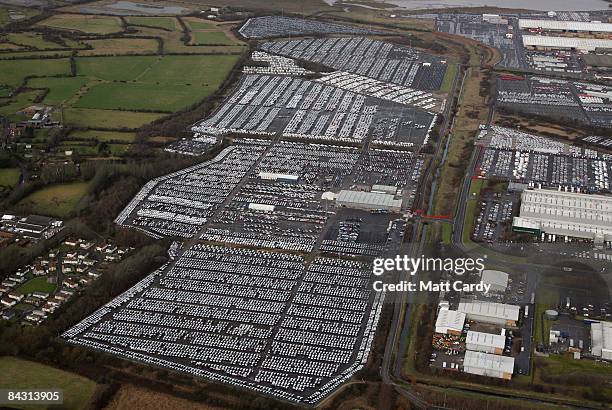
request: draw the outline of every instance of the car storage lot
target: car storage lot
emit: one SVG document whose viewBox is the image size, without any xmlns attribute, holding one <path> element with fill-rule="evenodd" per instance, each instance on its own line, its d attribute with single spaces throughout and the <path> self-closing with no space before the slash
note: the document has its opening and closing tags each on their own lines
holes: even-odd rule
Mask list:
<svg viewBox="0 0 612 410">
<path fill-rule="evenodd" d="M 484 178 L 499 178 L 529 184 L 541 184 L 545 186 L 579 189 L 584 192 L 607 192 L 611 189 L 609 176 L 612 172 L 612 156 L 591 150 L 573 146 L 545 138 L 501 127 L 492 127 L 479 142 L 488 147 L 482 151 L 476 170 L 477 175 Z"/>
<path fill-rule="evenodd" d="M 549 79 L 540 77 L 525 78 L 510 76 L 500 76 L 498 80 L 498 90 L 496 104 L 501 107 L 526 113 L 580 122 L 599 127 L 612 127 L 612 88 L 596 84 Z"/>
<path fill-rule="evenodd" d="M 371 270 L 362 262 L 318 257 L 307 265 L 301 256 L 263 251 L 196 244 L 188 248 L 170 265 L 150 275 L 136 286 L 64 334 L 71 343 L 91 347 L 142 362 L 157 365 L 255 390 L 294 402 L 314 403 L 353 375 L 366 362 L 382 304 L 381 295 L 371 289 Z"/>
</svg>

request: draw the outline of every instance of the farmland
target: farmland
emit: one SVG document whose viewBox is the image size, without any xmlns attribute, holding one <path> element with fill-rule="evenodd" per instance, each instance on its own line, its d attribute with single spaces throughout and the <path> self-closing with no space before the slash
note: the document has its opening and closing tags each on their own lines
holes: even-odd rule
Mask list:
<svg viewBox="0 0 612 410">
<path fill-rule="evenodd" d="M 97 387 L 96 383 L 83 377 L 64 371 L 29 361 L 19 359 L 12 357 L 0 357 L 0 388 L 25 389 L 62 389 L 64 392 L 64 404 L 62 407 L 68 409 L 86 409 Z M 22 408 L 40 408 L 40 406 L 25 406 Z"/>
<path fill-rule="evenodd" d="M 84 40 L 84 43 L 92 47 L 93 49 L 81 50 L 77 51 L 79 56 L 106 55 L 125 55 L 148 54 L 156 54 L 158 49 L 158 42 L 154 39 L 148 39 L 132 38 L 128 39 L 122 38 L 113 38 L 109 39 Z"/>
<path fill-rule="evenodd" d="M 83 128 L 87 127 L 92 128 L 119 129 L 136 129 L 155 120 L 164 116 L 163 113 L 135 112 L 107 110 L 70 108 L 63 110 L 64 120 L 67 125 Z"/>
<path fill-rule="evenodd" d="M 193 44 L 200 45 L 232 45 L 236 43 L 233 40 L 229 38 L 222 32 L 216 32 L 198 31 L 193 33 L 194 38 L 193 40 Z"/>
<path fill-rule="evenodd" d="M 4 60 L 0 61 L 0 72 L 2 72 L 2 77 L 0 81 L 4 84 L 14 87 L 20 86 L 26 76 L 39 76 L 37 77 L 63 75 L 68 76 L 70 73 L 70 62 L 66 57 L 61 59 L 46 59 L 44 64 L 38 64 L 36 60 Z"/>
<path fill-rule="evenodd" d="M 15 186 L 19 182 L 19 178 L 21 173 L 19 168 L 0 168 L 0 186 Z"/>
<path fill-rule="evenodd" d="M 54 77 L 50 78 L 36 78 L 28 81 L 28 87 L 32 88 L 49 89 L 48 93 L 45 97 L 43 101 L 45 104 L 56 105 L 61 104 L 72 97 L 87 83 L 87 79 L 83 77 Z"/>
<path fill-rule="evenodd" d="M 108 34 L 122 31 L 122 28 L 120 19 L 116 17 L 100 16 L 90 16 L 63 14 L 55 15 L 39 23 L 40 25 L 60 29 L 95 34 Z"/>
<path fill-rule="evenodd" d="M 177 20 L 173 17 L 129 17 L 127 20 L 130 25 L 152 27 L 165 29 L 171 31 L 177 30 Z"/>
<path fill-rule="evenodd" d="M 74 183 L 49 185 L 31 194 L 19 202 L 18 206 L 26 207 L 33 213 L 55 216 L 62 218 L 66 218 L 86 192 L 88 184 L 84 182 L 76 182 Z"/>
</svg>

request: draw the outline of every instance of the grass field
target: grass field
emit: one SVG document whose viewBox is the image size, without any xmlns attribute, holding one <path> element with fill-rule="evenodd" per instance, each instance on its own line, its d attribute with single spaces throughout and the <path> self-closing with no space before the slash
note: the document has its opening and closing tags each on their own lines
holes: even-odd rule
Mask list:
<svg viewBox="0 0 612 410">
<path fill-rule="evenodd" d="M 198 410 L 221 410 L 228 407 L 216 407 L 210 406 L 204 403 L 191 401 L 164 393 L 157 391 L 149 390 L 145 388 L 127 384 L 123 384 L 104 410 L 121 410 L 144 409 L 156 409 L 161 410 L 165 409 Z"/>
<path fill-rule="evenodd" d="M 94 34 L 109 34 L 123 31 L 119 17 L 88 15 L 83 15 L 59 14 L 50 17 L 37 24 L 55 28 Z"/>
<path fill-rule="evenodd" d="M 158 42 L 153 39 L 127 38 L 115 38 L 111 39 L 88 40 L 84 42 L 94 48 L 90 49 L 77 51 L 79 56 L 104 55 L 127 55 L 150 54 L 156 54 L 158 50 Z"/>
<path fill-rule="evenodd" d="M 173 17 L 128 17 L 127 20 L 130 25 L 144 26 L 155 27 L 165 29 L 172 31 L 177 30 L 178 26 L 177 20 Z"/>
<path fill-rule="evenodd" d="M 114 83 L 110 84 L 100 84 L 95 86 L 73 106 L 77 108 L 111 109 L 134 110 L 151 110 L 170 113 L 189 106 L 201 100 L 214 91 L 217 87 L 209 86 L 201 87 L 181 85 L 158 85 L 154 83 L 136 84 L 129 84 Z"/>
<path fill-rule="evenodd" d="M 123 111 L 88 109 L 69 108 L 64 110 L 64 122 L 68 125 L 79 127 L 106 128 L 111 129 L 136 129 L 166 115 L 162 113 L 147 113 Z"/>
<path fill-rule="evenodd" d="M 20 176 L 21 172 L 19 168 L 0 168 L 0 186 L 15 186 L 19 181 Z"/>
<path fill-rule="evenodd" d="M 102 142 L 111 142 L 118 141 L 126 143 L 131 143 L 135 141 L 136 134 L 132 132 L 103 131 L 90 130 L 81 131 L 76 130 L 71 133 L 68 138 L 71 139 L 79 139 L 96 140 Z"/>
<path fill-rule="evenodd" d="M 15 87 L 21 84 L 23 80 L 26 76 L 37 76 L 70 75 L 70 62 L 66 57 L 61 59 L 46 59 L 42 62 L 35 60 L 1 60 L 0 63 L 0 83 Z"/>
<path fill-rule="evenodd" d="M 192 32 L 192 43 L 196 45 L 233 45 L 238 43 L 228 37 L 222 32 L 210 32 L 199 31 L 195 32 Z"/>
<path fill-rule="evenodd" d="M 219 47 L 220 46 L 208 46 L 184 45 L 182 39 L 182 32 L 178 31 L 170 32 L 163 30 L 144 27 L 138 27 L 138 35 L 151 36 L 159 37 L 163 40 L 165 53 L 179 53 L 183 54 L 200 53 L 217 53 L 222 52 L 226 54 L 240 54 L 245 51 L 245 45 L 241 43 L 236 43 L 236 45 Z"/>
<path fill-rule="evenodd" d="M 28 87 L 35 88 L 46 88 L 50 89 L 43 101 L 45 104 L 54 105 L 58 105 L 71 98 L 87 83 L 87 79 L 83 77 L 52 77 L 50 78 L 35 78 L 28 81 Z"/>
<path fill-rule="evenodd" d="M 47 278 L 43 276 L 34 278 L 28 281 L 18 288 L 16 290 L 17 293 L 24 295 L 30 294 L 36 292 L 50 293 L 54 292 L 57 286 L 53 283 L 48 283 Z"/>
<path fill-rule="evenodd" d="M 69 57 L 72 51 L 69 50 L 57 50 L 53 51 L 19 51 L 4 53 L 0 54 L 0 60 L 17 59 L 26 59 L 32 57 L 55 57 L 59 58 L 64 57 Z M 0 44 L 1 49 L 2 44 Z"/>
<path fill-rule="evenodd" d="M 450 92 L 450 89 L 457 72 L 457 64 L 453 63 L 448 63 L 447 68 L 443 82 L 440 89 L 441 92 L 446 93 Z"/>
<path fill-rule="evenodd" d="M 74 106 L 80 108 L 138 110 L 151 110 L 159 112 L 173 112 L 196 103 L 212 93 L 219 87 L 237 60 L 237 56 L 210 55 L 206 56 L 180 56 L 146 57 L 88 58 L 78 60 L 77 65 L 80 74 L 92 76 L 103 76 L 105 80 L 121 78 L 134 81 L 127 83 L 104 83 L 93 86 Z M 116 67 L 110 68 L 105 72 L 100 71 L 110 63 L 106 60 L 116 61 L 118 65 L 127 67 L 126 72 L 115 72 Z M 94 62 L 101 62 L 97 66 Z"/>
<path fill-rule="evenodd" d="M 18 44 L 22 46 L 29 47 L 37 49 L 43 49 L 63 48 L 65 47 L 57 43 L 45 40 L 42 38 L 42 34 L 34 32 L 25 32 L 23 33 L 11 33 L 7 35 L 7 40 L 13 43 Z"/>
<path fill-rule="evenodd" d="M 134 80 L 147 69 L 161 58 L 157 56 L 124 56 L 120 57 L 98 57 L 76 58 L 77 72 L 78 75 L 96 78 L 111 81 L 127 81 Z"/>
<path fill-rule="evenodd" d="M 89 184 L 85 182 L 76 182 L 74 183 L 49 185 L 27 196 L 18 203 L 19 206 L 26 206 L 33 213 L 38 213 L 62 218 L 66 218 L 85 193 Z"/>
<path fill-rule="evenodd" d="M 61 407 L 65 409 L 75 410 L 80 409 L 88 409 L 90 401 L 97 387 L 96 383 L 88 379 L 78 375 L 33 362 L 5 356 L 0 358 L 0 388 L 5 389 L 61 389 L 64 393 L 64 403 Z M 17 408 L 32 409 L 41 409 L 41 406 L 30 406 L 24 405 Z"/>
<path fill-rule="evenodd" d="M 200 19 L 193 17 L 187 17 L 189 18 L 184 18 L 183 20 L 191 30 L 199 30 L 216 29 L 217 27 L 216 25 L 211 22 L 210 22 Z"/>
</svg>

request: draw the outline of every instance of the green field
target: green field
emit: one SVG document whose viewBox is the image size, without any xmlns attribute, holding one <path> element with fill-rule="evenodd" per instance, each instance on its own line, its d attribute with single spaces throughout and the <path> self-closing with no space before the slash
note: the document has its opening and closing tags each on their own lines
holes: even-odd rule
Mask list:
<svg viewBox="0 0 612 410">
<path fill-rule="evenodd" d="M 169 30 L 173 31 L 177 29 L 177 20 L 173 17 L 128 17 L 127 20 L 130 25 L 147 26 L 151 27 L 155 27 Z"/>
<path fill-rule="evenodd" d="M 20 176 L 21 172 L 19 168 L 0 168 L 0 186 L 15 186 L 19 181 Z"/>
<path fill-rule="evenodd" d="M 77 71 L 77 75 L 96 78 L 111 81 L 127 81 L 134 80 L 153 64 L 158 61 L 161 57 L 155 56 L 123 56 L 121 57 L 82 57 L 76 59 Z"/>
<path fill-rule="evenodd" d="M 441 86 L 440 91 L 446 93 L 450 92 L 450 89 L 457 72 L 457 64 L 451 63 L 447 64 L 447 68 L 443 82 Z"/>
<path fill-rule="evenodd" d="M 79 56 L 102 55 L 112 56 L 121 55 L 156 54 L 159 47 L 158 42 L 154 39 L 126 38 L 112 38 L 110 39 L 105 39 L 87 40 L 84 42 L 94 48 L 92 49 L 85 49 L 77 51 Z"/>
<path fill-rule="evenodd" d="M 160 112 L 173 112 L 187 107 L 200 101 L 218 88 L 238 59 L 238 56 L 213 55 L 199 56 L 130 57 L 94 58 L 77 59 L 78 74 L 109 80 L 133 80 L 127 83 L 119 82 L 96 84 L 74 104 L 76 108 L 138 110 L 150 110 Z M 124 72 L 116 71 L 119 66 L 127 68 Z M 108 60 L 114 61 L 115 65 L 111 67 Z"/>
<path fill-rule="evenodd" d="M 43 39 L 41 33 L 29 32 L 25 32 L 23 33 L 11 33 L 7 35 L 7 39 L 11 42 L 22 46 L 29 47 L 37 49 L 44 49 L 65 48 L 62 45 L 49 41 Z"/>
<path fill-rule="evenodd" d="M 37 24 L 55 28 L 94 34 L 109 34 L 123 31 L 120 19 L 116 17 L 91 15 L 83 15 L 59 14 L 50 17 Z"/>
<path fill-rule="evenodd" d="M 54 105 L 60 104 L 71 98 L 87 83 L 87 79 L 83 77 L 51 77 L 49 78 L 35 78 L 28 81 L 28 87 L 35 88 L 46 88 L 50 89 L 43 101 L 45 104 Z"/>
<path fill-rule="evenodd" d="M 15 60 L 0 60 L 0 83 L 15 87 L 20 85 L 26 76 L 37 76 L 70 75 L 70 64 L 69 59 L 65 58 L 59 59 L 46 59 L 41 62 L 33 59 Z"/>
<path fill-rule="evenodd" d="M 192 32 L 192 43 L 196 45 L 233 45 L 238 44 L 228 37 L 222 32 Z"/>
<path fill-rule="evenodd" d="M 96 140 L 102 142 L 111 142 L 118 141 L 126 143 L 131 143 L 135 141 L 136 134 L 132 132 L 103 131 L 92 130 L 82 131 L 78 130 L 73 132 L 69 135 L 69 139 L 79 139 Z"/>
<path fill-rule="evenodd" d="M 78 202 L 84 195 L 88 187 L 88 183 L 82 182 L 76 182 L 74 183 L 49 185 L 27 196 L 18 203 L 18 206 L 25 206 L 33 213 L 65 218 L 68 216 Z"/>
<path fill-rule="evenodd" d="M 217 26 L 210 22 L 204 20 L 192 18 L 187 18 L 183 20 L 185 21 L 185 22 L 191 30 L 198 30 L 215 29 L 218 27 Z"/>
<path fill-rule="evenodd" d="M 42 276 L 31 279 L 15 290 L 18 293 L 24 295 L 30 294 L 34 292 L 53 293 L 57 286 L 53 283 L 49 283 L 46 276 Z"/>
<path fill-rule="evenodd" d="M 5 389 L 61 389 L 64 393 L 64 403 L 61 407 L 65 409 L 75 410 L 80 409 L 87 409 L 91 399 L 95 392 L 97 387 L 96 383 L 84 377 L 48 366 L 12 357 L 0 357 L 0 388 Z M 14 403 L 11 407 L 27 409 L 40 409 L 45 407 L 28 405 L 20 406 L 15 406 Z"/>
<path fill-rule="evenodd" d="M 136 129 L 166 115 L 162 113 L 147 113 L 123 111 L 69 108 L 71 109 L 64 109 L 64 121 L 67 125 L 79 127 L 86 127 L 110 129 Z"/>
<path fill-rule="evenodd" d="M 111 109 L 134 110 L 150 110 L 170 113 L 189 106 L 201 100 L 215 90 L 215 86 L 207 86 L 201 87 L 181 85 L 157 85 L 153 83 L 137 84 L 127 84 L 114 83 L 96 85 L 73 106 L 77 108 Z"/>
</svg>

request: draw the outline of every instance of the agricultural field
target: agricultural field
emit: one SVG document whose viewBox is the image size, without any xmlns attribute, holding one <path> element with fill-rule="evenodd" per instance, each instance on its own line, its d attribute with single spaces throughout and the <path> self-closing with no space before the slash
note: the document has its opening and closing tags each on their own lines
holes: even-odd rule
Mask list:
<svg viewBox="0 0 612 410">
<path fill-rule="evenodd" d="M 164 113 L 134 112 L 110 110 L 70 108 L 64 109 L 63 114 L 65 124 L 69 126 L 112 129 L 135 129 L 140 127 L 164 116 Z"/>
<path fill-rule="evenodd" d="M 18 203 L 19 207 L 26 207 L 30 212 L 63 218 L 67 218 L 81 198 L 85 195 L 88 185 L 86 182 L 77 182 L 73 183 L 50 185 L 43 188 L 27 196 Z"/>
<path fill-rule="evenodd" d="M 119 79 L 130 83 L 104 83 L 93 86 L 74 106 L 80 108 L 138 110 L 151 110 L 161 112 L 173 112 L 189 106 L 201 100 L 212 93 L 219 87 L 231 68 L 237 61 L 237 56 L 176 56 L 129 58 L 116 58 L 117 66 L 126 67 L 125 71 L 121 72 L 110 69 L 97 75 L 105 76 L 104 80 Z M 86 67 L 78 61 L 77 65 L 79 74 L 93 76 L 103 70 L 101 65 L 91 64 L 91 59 L 85 59 Z"/>
<path fill-rule="evenodd" d="M 217 29 L 217 27 L 214 23 L 210 22 L 201 19 L 190 17 L 188 17 L 183 19 L 183 20 L 192 31 L 200 30 L 204 30 Z"/>
<path fill-rule="evenodd" d="M 49 89 L 48 93 L 43 100 L 43 104 L 54 105 L 60 105 L 71 98 L 87 83 L 87 79 L 83 77 L 78 76 L 76 77 L 62 77 L 40 78 L 35 78 L 28 81 L 28 87 L 36 89 Z"/>
<path fill-rule="evenodd" d="M 45 59 L 43 65 L 38 61 L 33 59 L 23 60 L 4 60 L 0 61 L 0 71 L 2 74 L 0 81 L 3 84 L 15 87 L 19 86 L 27 76 L 36 76 L 41 77 L 45 76 L 66 75 L 70 75 L 70 61 L 66 58 L 60 59 Z"/>
<path fill-rule="evenodd" d="M 42 34 L 34 32 L 25 32 L 23 33 L 10 33 L 6 35 L 5 40 L 6 43 L 12 43 L 27 49 L 39 49 L 37 50 L 51 49 L 66 48 L 61 44 L 46 40 L 43 38 Z"/>
<path fill-rule="evenodd" d="M 206 31 L 197 31 L 192 33 L 192 44 L 199 45 L 233 45 L 237 43 L 228 37 L 224 32 Z"/>
<path fill-rule="evenodd" d="M 0 186 L 9 186 L 11 187 L 16 185 L 19 181 L 20 176 L 21 172 L 19 168 L 0 168 Z"/>
<path fill-rule="evenodd" d="M 29 18 L 39 14 L 39 11 L 34 9 L 28 8 L 19 8 L 11 6 L 0 6 L 0 27 L 3 27 L 14 21 L 19 21 L 25 18 Z M 12 20 L 11 15 L 16 16 L 23 17 L 23 18 L 13 19 Z"/>
<path fill-rule="evenodd" d="M 49 58 L 54 57 L 56 58 L 69 57 L 73 51 L 69 50 L 50 50 L 48 51 L 21 51 L 5 52 L 0 54 L 0 60 L 24 59 L 33 58 L 45 57 Z M 0 50 L 2 50 L 3 44 L 0 43 Z"/>
<path fill-rule="evenodd" d="M 49 283 L 46 276 L 42 276 L 31 279 L 15 290 L 18 293 L 24 295 L 30 294 L 34 292 L 52 293 L 56 290 L 57 285 L 53 283 Z"/>
<path fill-rule="evenodd" d="M 162 58 L 158 56 L 143 56 L 133 57 L 120 56 L 116 57 L 96 57 L 76 58 L 77 73 L 82 76 L 96 78 L 109 81 L 130 81 L 134 80 L 158 60 Z"/>
<path fill-rule="evenodd" d="M 109 34 L 123 31 L 121 20 L 117 17 L 106 16 L 61 14 L 52 16 L 37 24 L 44 26 L 60 29 L 93 34 Z"/>
<path fill-rule="evenodd" d="M 159 28 L 171 31 L 177 30 L 180 26 L 178 24 L 177 20 L 173 17 L 131 17 L 127 18 L 129 25 L 153 27 Z"/>
<path fill-rule="evenodd" d="M 91 400 L 97 388 L 96 383 L 88 379 L 78 375 L 33 362 L 7 356 L 5 357 L 0 357 L 0 388 L 25 389 L 62 389 L 64 393 L 64 403 L 62 408 L 73 410 L 84 409 L 88 408 Z M 40 406 L 23 406 L 24 409 L 36 408 L 40 409 Z"/>
<path fill-rule="evenodd" d="M 72 139 L 83 140 L 89 140 L 103 142 L 111 142 L 132 143 L 135 141 L 136 135 L 135 133 L 131 132 L 103 131 L 91 130 L 82 131 L 84 130 L 78 130 L 72 132 L 68 137 L 71 141 Z"/>
<path fill-rule="evenodd" d="M 155 39 L 125 38 L 114 38 L 112 39 L 107 39 L 85 40 L 84 43 L 92 47 L 94 49 L 86 49 L 78 51 L 78 56 L 109 55 L 128 55 L 151 54 L 156 54 L 159 46 L 157 41 Z"/>
</svg>

